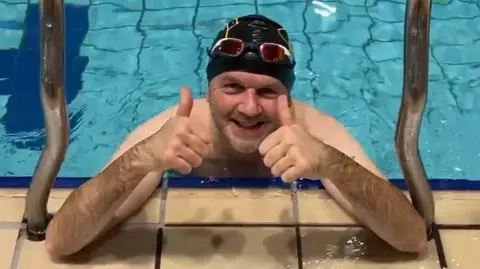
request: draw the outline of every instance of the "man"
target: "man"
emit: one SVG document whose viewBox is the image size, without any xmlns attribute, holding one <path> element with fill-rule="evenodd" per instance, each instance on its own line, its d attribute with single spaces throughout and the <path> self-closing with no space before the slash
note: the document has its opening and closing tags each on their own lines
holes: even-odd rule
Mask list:
<svg viewBox="0 0 480 269">
<path fill-rule="evenodd" d="M 355 216 L 379 236 L 398 250 L 408 252 L 421 252 L 427 248 L 426 226 L 406 197 L 381 174 L 363 151 L 361 147 L 342 125 L 333 118 L 304 103 L 289 97 L 294 81 L 294 66 L 293 51 L 286 32 L 280 25 L 263 16 L 251 15 L 232 20 L 218 35 L 209 52 L 210 59 L 207 69 L 209 88 L 205 99 L 193 100 L 188 88 L 182 88 L 180 104 L 169 109 L 146 122 L 129 135 L 104 169 L 73 192 L 67 199 L 50 223 L 47 231 L 46 248 L 52 258 L 70 255 L 77 252 L 100 235 L 125 220 L 146 202 L 159 185 L 163 174 L 167 171 L 206 176 L 279 176 L 287 183 L 302 177 L 321 179 L 326 189 L 343 208 Z"/>
</svg>

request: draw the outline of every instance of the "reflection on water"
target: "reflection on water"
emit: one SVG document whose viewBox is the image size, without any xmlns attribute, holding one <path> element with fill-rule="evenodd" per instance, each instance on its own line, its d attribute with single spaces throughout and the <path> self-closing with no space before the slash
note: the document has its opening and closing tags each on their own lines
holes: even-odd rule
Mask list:
<svg viewBox="0 0 480 269">
<path fill-rule="evenodd" d="M 249 189 L 232 187 L 228 189 L 218 189 L 213 188 L 208 190 L 200 190 L 193 188 L 179 188 L 169 190 L 169 198 L 170 196 L 170 192 L 176 191 L 172 194 L 174 198 L 191 198 L 224 199 L 253 200 L 277 198 L 290 197 L 292 192 L 291 190 L 285 189 L 273 188 L 267 192 L 263 189 Z"/>
<path fill-rule="evenodd" d="M 361 268 L 387 268 L 391 269 L 412 268 L 425 268 L 423 269 L 438 268 L 439 263 L 434 242 L 430 242 L 428 253 L 420 254 L 399 252 L 382 240 L 372 232 L 366 229 L 356 228 L 327 228 L 301 228 L 301 233 L 303 264 L 305 269 L 342 268 L 342 269 Z"/>
<path fill-rule="evenodd" d="M 340 262 L 339 259 L 344 260 L 348 260 L 349 263 L 354 263 L 363 256 L 367 254 L 367 246 L 364 241 L 360 240 L 357 236 L 353 236 L 345 240 L 345 244 L 331 244 L 329 243 L 325 245 L 325 251 L 320 259 L 304 259 L 303 264 L 309 268 L 313 265 L 322 266 L 322 264 L 328 263 L 328 268 L 343 268 L 344 262 Z M 332 260 L 337 260 L 333 263 L 332 265 Z M 322 267 L 315 267 L 318 268 L 324 268 Z M 301 236 L 304 237 L 304 235 Z"/>
<path fill-rule="evenodd" d="M 174 228 L 167 228 L 164 232 L 162 252 L 162 261 L 161 268 L 191 268 L 204 269 L 227 268 L 234 269 L 239 268 L 290 269 L 298 269 L 296 255 L 296 249 L 294 232 L 292 229 L 278 228 L 229 228 L 225 227 L 219 228 L 197 227 L 186 228 L 184 227 L 178 227 Z"/>
<path fill-rule="evenodd" d="M 314 8 L 314 12 L 319 15 L 323 17 L 328 17 L 335 13 L 337 9 L 335 6 L 328 5 L 320 1 L 314 1 L 316 0 L 312 1 L 312 4 L 316 6 L 316 8 Z"/>
</svg>

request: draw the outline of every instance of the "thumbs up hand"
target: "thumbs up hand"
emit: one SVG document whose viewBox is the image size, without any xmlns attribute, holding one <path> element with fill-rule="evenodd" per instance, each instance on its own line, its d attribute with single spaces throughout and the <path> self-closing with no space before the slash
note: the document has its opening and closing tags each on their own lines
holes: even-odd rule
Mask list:
<svg viewBox="0 0 480 269">
<path fill-rule="evenodd" d="M 184 174 L 190 173 L 193 168 L 201 165 L 202 161 L 209 151 L 211 144 L 211 138 L 209 130 L 197 120 L 197 121 L 191 119 L 190 116 L 193 106 L 194 101 L 191 92 L 187 87 L 182 87 L 180 102 L 175 116 L 171 117 L 158 132 L 149 138 L 150 142 L 146 148 L 149 151 L 153 161 L 153 170 L 160 170 L 164 171 L 172 169 Z"/>
<path fill-rule="evenodd" d="M 319 177 L 319 172 L 323 167 L 325 162 L 324 154 L 325 156 L 324 144 L 312 136 L 302 127 L 295 122 L 289 107 L 287 97 L 283 95 L 277 99 L 277 109 L 280 121 L 282 126 L 266 138 L 261 144 L 259 148 L 259 152 L 264 158 L 264 164 L 271 169 L 272 174 L 277 177 L 281 177 L 284 182 L 292 182 L 300 178 L 306 177 L 314 179 Z"/>
</svg>

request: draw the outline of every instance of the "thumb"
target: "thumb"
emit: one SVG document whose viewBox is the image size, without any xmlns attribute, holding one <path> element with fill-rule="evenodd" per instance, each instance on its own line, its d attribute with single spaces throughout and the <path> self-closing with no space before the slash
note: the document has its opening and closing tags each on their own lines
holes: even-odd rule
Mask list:
<svg viewBox="0 0 480 269">
<path fill-rule="evenodd" d="M 277 102 L 277 109 L 279 117 L 280 123 L 284 126 L 288 126 L 293 124 L 294 122 L 293 117 L 290 110 L 287 97 L 286 95 L 282 95 L 278 97 Z"/>
<path fill-rule="evenodd" d="M 192 94 L 188 87 L 184 86 L 181 90 L 180 99 L 180 103 L 177 110 L 176 115 L 179 116 L 185 117 L 189 117 L 193 106 L 193 99 Z"/>
</svg>

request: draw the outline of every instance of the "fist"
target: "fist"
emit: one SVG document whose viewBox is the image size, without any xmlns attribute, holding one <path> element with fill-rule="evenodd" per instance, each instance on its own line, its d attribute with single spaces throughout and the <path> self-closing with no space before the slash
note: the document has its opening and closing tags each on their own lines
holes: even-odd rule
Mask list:
<svg viewBox="0 0 480 269">
<path fill-rule="evenodd" d="M 277 110 L 279 117 L 282 126 L 277 130 L 271 134 L 260 144 L 259 151 L 263 158 L 265 165 L 271 169 L 271 173 L 277 177 L 281 177 L 284 182 L 292 182 L 300 178 L 306 177 L 311 178 L 318 178 L 324 159 L 324 144 L 313 137 L 299 125 L 294 123 L 293 117 L 289 109 L 287 97 L 284 94 L 277 99 Z"/>
<path fill-rule="evenodd" d="M 211 137 L 206 127 L 199 122 L 191 119 L 190 116 L 193 106 L 193 98 L 191 92 L 186 86 L 181 89 L 181 99 L 176 114 L 166 122 L 162 128 L 155 136 L 152 140 L 157 140 L 161 143 L 152 143 L 153 148 L 149 149 L 153 154 L 155 161 L 161 170 L 165 171 L 172 169 L 184 174 L 190 173 L 192 169 L 201 165 L 202 161 L 208 153 L 211 145 Z"/>
</svg>

